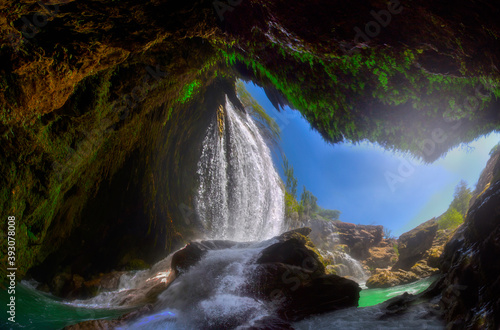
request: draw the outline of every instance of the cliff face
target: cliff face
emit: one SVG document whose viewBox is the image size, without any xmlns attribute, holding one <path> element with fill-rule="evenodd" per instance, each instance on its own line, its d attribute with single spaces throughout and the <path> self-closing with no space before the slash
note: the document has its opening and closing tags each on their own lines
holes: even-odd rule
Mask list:
<svg viewBox="0 0 500 330">
<path fill-rule="evenodd" d="M 383 226 L 361 225 L 357 225 L 345 222 L 337 222 L 335 225 L 338 231 L 339 239 L 340 244 L 344 244 L 348 246 L 352 257 L 359 260 L 364 260 L 370 256 L 369 249 L 380 244 L 383 238 Z"/>
<path fill-rule="evenodd" d="M 413 229 L 401 235 L 395 243 L 398 252 L 397 261 L 393 264 L 391 269 L 375 269 L 371 277 L 367 280 L 366 285 L 371 288 L 391 287 L 398 285 L 410 283 L 429 276 L 439 273 L 441 267 L 440 258 L 443 252 L 445 245 L 453 234 L 452 230 L 438 230 L 437 220 L 434 218 L 425 222 Z"/>
<path fill-rule="evenodd" d="M 395 240 L 391 239 L 383 238 L 383 226 L 367 225 L 360 225 L 339 221 L 333 221 L 317 218 L 311 218 L 303 224 L 313 229 L 309 236 L 316 246 L 322 251 L 327 252 L 341 251 L 346 252 L 351 256 L 361 262 L 367 272 L 379 268 L 386 268 L 391 266 L 397 261 L 397 256 L 394 248 Z"/>
<path fill-rule="evenodd" d="M 438 223 L 434 218 L 428 221 L 423 223 L 410 231 L 403 234 L 399 237 L 397 242 L 398 244 L 399 257 L 397 263 L 391 268 L 395 270 L 401 269 L 408 270 L 417 263 L 417 261 L 421 260 L 426 252 L 431 248 L 438 229 Z"/>
<path fill-rule="evenodd" d="M 470 208 L 464 223 L 446 246 L 441 260 L 445 277 L 441 286 L 442 292 L 441 304 L 444 308 L 447 321 L 451 328 L 486 328 L 497 329 L 500 325 L 500 282 L 498 278 L 500 271 L 500 266 L 498 258 L 500 251 L 500 164 L 497 151 L 491 158 L 481 176 L 480 182 L 487 182 L 485 191 L 480 184 L 474 194 L 478 196 Z"/>
</svg>

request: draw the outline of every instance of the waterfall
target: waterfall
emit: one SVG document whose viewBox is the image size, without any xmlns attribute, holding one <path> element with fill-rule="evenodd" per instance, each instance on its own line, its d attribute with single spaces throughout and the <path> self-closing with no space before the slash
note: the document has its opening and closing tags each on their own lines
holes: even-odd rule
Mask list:
<svg viewBox="0 0 500 330">
<path fill-rule="evenodd" d="M 338 265 L 337 270 L 337 275 L 342 276 L 346 276 L 351 277 L 359 283 L 366 281 L 368 277 L 362 266 L 359 261 L 353 258 L 348 254 L 344 252 L 337 251 L 333 254 L 333 258 L 335 265 Z"/>
<path fill-rule="evenodd" d="M 210 125 L 203 141 L 202 151 L 197 172 L 200 183 L 199 189 L 195 198 L 195 205 L 198 216 L 205 229 L 207 238 L 246 241 L 265 239 L 277 235 L 281 232 L 284 215 L 284 194 L 280 178 L 274 167 L 270 151 L 256 125 L 250 115 L 236 110 L 226 96 L 225 115 L 221 116 Z"/>
<path fill-rule="evenodd" d="M 346 252 L 350 249 L 340 241 L 339 230 L 333 221 L 327 221 L 315 218 L 311 218 L 304 224 L 313 230 L 309 236 L 318 249 L 322 256 L 333 264 L 336 274 L 345 277 L 349 277 L 359 283 L 364 283 L 368 277 L 360 262 L 352 257 Z"/>
</svg>

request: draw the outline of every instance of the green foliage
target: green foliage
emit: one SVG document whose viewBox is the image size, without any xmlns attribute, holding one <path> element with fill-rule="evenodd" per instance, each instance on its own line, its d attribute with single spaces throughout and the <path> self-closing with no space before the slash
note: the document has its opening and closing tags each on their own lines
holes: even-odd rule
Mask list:
<svg viewBox="0 0 500 330">
<path fill-rule="evenodd" d="M 293 167 L 289 164 L 288 160 L 284 154 L 283 157 L 283 164 L 284 174 L 286 179 L 285 186 L 286 191 L 295 199 L 297 194 L 297 180 L 294 175 L 294 171 Z"/>
<path fill-rule="evenodd" d="M 300 203 L 303 209 L 304 214 L 309 216 L 316 212 L 318 210 L 317 199 L 314 195 L 303 186 L 303 191 L 301 195 L 301 201 Z"/>
<path fill-rule="evenodd" d="M 190 83 L 184 86 L 181 91 L 179 96 L 178 101 L 182 103 L 186 103 L 197 91 L 199 91 L 201 85 L 199 80 L 195 80 Z"/>
<path fill-rule="evenodd" d="M 467 183 L 464 181 L 462 179 L 455 189 L 454 198 L 451 204 L 450 203 L 450 208 L 454 208 L 457 212 L 458 211 L 464 218 L 468 210 L 469 204 L 472 197 L 472 192 L 470 188 L 468 188 Z"/>
<path fill-rule="evenodd" d="M 322 217 L 333 221 L 334 220 L 339 220 L 339 218 L 341 213 L 342 212 L 338 210 L 324 209 L 320 207 L 318 207 L 318 209 L 317 214 Z"/>
<path fill-rule="evenodd" d="M 396 242 L 393 246 L 393 249 L 399 259 L 399 254 L 400 256 L 399 252 L 398 245 Z"/>
<path fill-rule="evenodd" d="M 461 224 L 462 224 L 464 219 L 462 214 L 454 208 L 450 208 L 438 219 L 439 229 L 453 229 L 457 227 Z"/>
<path fill-rule="evenodd" d="M 384 238 L 388 238 L 386 239 L 392 238 L 392 231 L 388 228 L 384 228 Z"/>
<path fill-rule="evenodd" d="M 447 211 L 442 215 L 438 219 L 439 229 L 453 229 L 457 227 L 462 224 L 467 213 L 470 201 L 472 197 L 472 192 L 465 181 L 461 180 L 455 188 L 454 197 L 453 201 L 451 202 Z"/>
<path fill-rule="evenodd" d="M 292 214 L 297 213 L 297 215 L 301 214 L 302 212 L 302 207 L 298 202 L 295 197 L 290 194 L 289 192 L 285 191 L 285 214 L 286 218 L 290 217 Z"/>
<path fill-rule="evenodd" d="M 371 48 L 352 54 L 330 54 L 325 58 L 306 52 L 297 52 L 276 43 L 268 50 L 267 61 L 258 61 L 262 56 L 252 56 L 252 45 L 248 45 L 249 52 L 242 54 L 230 49 L 219 50 L 229 66 L 238 62 L 246 65 L 258 80 L 271 84 L 286 97 L 290 106 L 301 111 L 313 128 L 319 131 L 326 140 L 334 143 L 346 140 L 356 142 L 367 140 L 378 143 L 384 148 L 409 152 L 427 161 L 433 161 L 453 146 L 461 142 L 469 142 L 478 136 L 500 128 L 498 124 L 488 119 L 494 110 L 491 106 L 500 94 L 499 82 L 488 76 L 461 77 L 434 74 L 416 66 L 422 53 L 421 49 L 404 48 L 397 50 L 389 48 L 379 49 Z M 422 142 L 443 130 L 446 136 L 431 152 L 423 150 Z M 293 79 L 290 78 L 289 72 L 293 72 Z"/>
<path fill-rule="evenodd" d="M 317 205 L 317 198 L 310 192 L 309 192 L 304 185 L 300 203 L 296 200 L 297 190 L 297 180 L 294 175 L 294 171 L 285 155 L 283 155 L 283 167 L 286 180 L 285 185 L 285 215 L 287 219 L 293 214 L 297 214 L 298 218 L 308 217 L 314 214 L 316 214 L 321 217 L 328 220 L 338 220 L 340 216 L 341 212 L 338 210 L 323 209 Z"/>
</svg>

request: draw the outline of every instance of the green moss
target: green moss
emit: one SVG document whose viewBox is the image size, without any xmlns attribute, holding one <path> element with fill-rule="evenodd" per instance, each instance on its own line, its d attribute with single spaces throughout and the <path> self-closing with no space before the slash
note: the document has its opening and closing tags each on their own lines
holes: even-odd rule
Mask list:
<svg viewBox="0 0 500 330">
<path fill-rule="evenodd" d="M 376 142 L 389 149 L 411 152 L 420 157 L 422 156 L 420 143 L 432 135 L 432 130 L 438 125 L 447 130 L 455 125 L 456 121 L 474 117 L 477 124 L 474 128 L 468 123 L 461 128 L 448 134 L 448 139 L 431 155 L 423 155 L 428 160 L 435 159 L 451 146 L 465 140 L 469 141 L 482 132 L 487 132 L 496 126 L 489 121 L 482 121 L 477 114 L 484 112 L 497 96 L 498 90 L 496 81 L 487 76 L 465 77 L 448 76 L 430 73 L 415 66 L 423 50 L 409 48 L 396 52 L 390 49 L 367 49 L 355 54 L 330 55 L 321 57 L 310 54 L 300 54 L 287 47 L 275 46 L 268 51 L 270 60 L 265 64 L 252 56 L 251 50 L 244 55 L 229 48 L 219 50 L 227 64 L 243 63 L 259 80 L 268 81 L 286 97 L 292 107 L 300 110 L 306 118 L 328 141 L 335 142 L 346 140 L 356 142 L 366 139 Z M 477 93 L 483 88 L 489 93 Z M 292 80 L 289 75 L 290 70 L 294 72 Z M 403 122 L 402 118 L 412 118 Z"/>
<path fill-rule="evenodd" d="M 400 256 L 399 252 L 398 245 L 396 242 L 394 245 L 393 243 L 393 249 L 396 254 L 396 255 L 399 259 L 399 254 Z"/>
<path fill-rule="evenodd" d="M 186 103 L 188 100 L 192 98 L 194 94 L 198 91 L 201 85 L 200 81 L 196 80 L 194 80 L 194 81 L 184 86 L 181 91 L 180 94 L 178 101 L 182 103 Z"/>
</svg>

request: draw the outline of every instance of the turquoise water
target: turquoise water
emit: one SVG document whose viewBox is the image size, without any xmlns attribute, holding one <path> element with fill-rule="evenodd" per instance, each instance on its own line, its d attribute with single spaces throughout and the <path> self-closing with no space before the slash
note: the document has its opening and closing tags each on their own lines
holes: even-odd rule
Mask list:
<svg viewBox="0 0 500 330">
<path fill-rule="evenodd" d="M 416 282 L 404 285 L 396 286 L 391 288 L 379 289 L 363 289 L 360 293 L 359 307 L 363 307 L 376 305 L 389 299 L 407 292 L 411 294 L 417 294 L 423 291 L 429 287 L 436 278 L 437 277 L 433 276 L 428 278 L 422 279 Z"/>
<path fill-rule="evenodd" d="M 4 314 L 0 323 L 0 329 L 29 329 L 46 330 L 60 329 L 65 326 L 77 323 L 85 320 L 104 319 L 115 318 L 129 311 L 126 309 L 121 309 L 99 308 L 87 306 L 77 306 L 66 303 L 52 296 L 33 289 L 29 285 L 18 283 L 16 290 L 16 323 L 7 321 L 8 314 Z M 359 307 L 373 306 L 405 292 L 414 294 L 422 292 L 436 279 L 432 277 L 409 284 L 385 289 L 365 289 L 360 292 L 360 296 Z M 0 290 L 0 297 L 3 304 L 8 301 L 9 296 L 5 290 Z"/>
<path fill-rule="evenodd" d="M 15 324 L 6 319 L 11 316 L 6 313 L 5 305 L 10 299 L 6 290 L 0 290 L 0 301 L 2 301 L 2 318 L 0 322 L 0 329 L 23 329 L 50 330 L 59 329 L 69 325 L 77 323 L 81 321 L 116 317 L 130 311 L 127 309 L 94 308 L 87 306 L 74 306 L 63 302 L 54 297 L 36 290 L 20 282 L 16 286 L 16 313 Z"/>
</svg>

